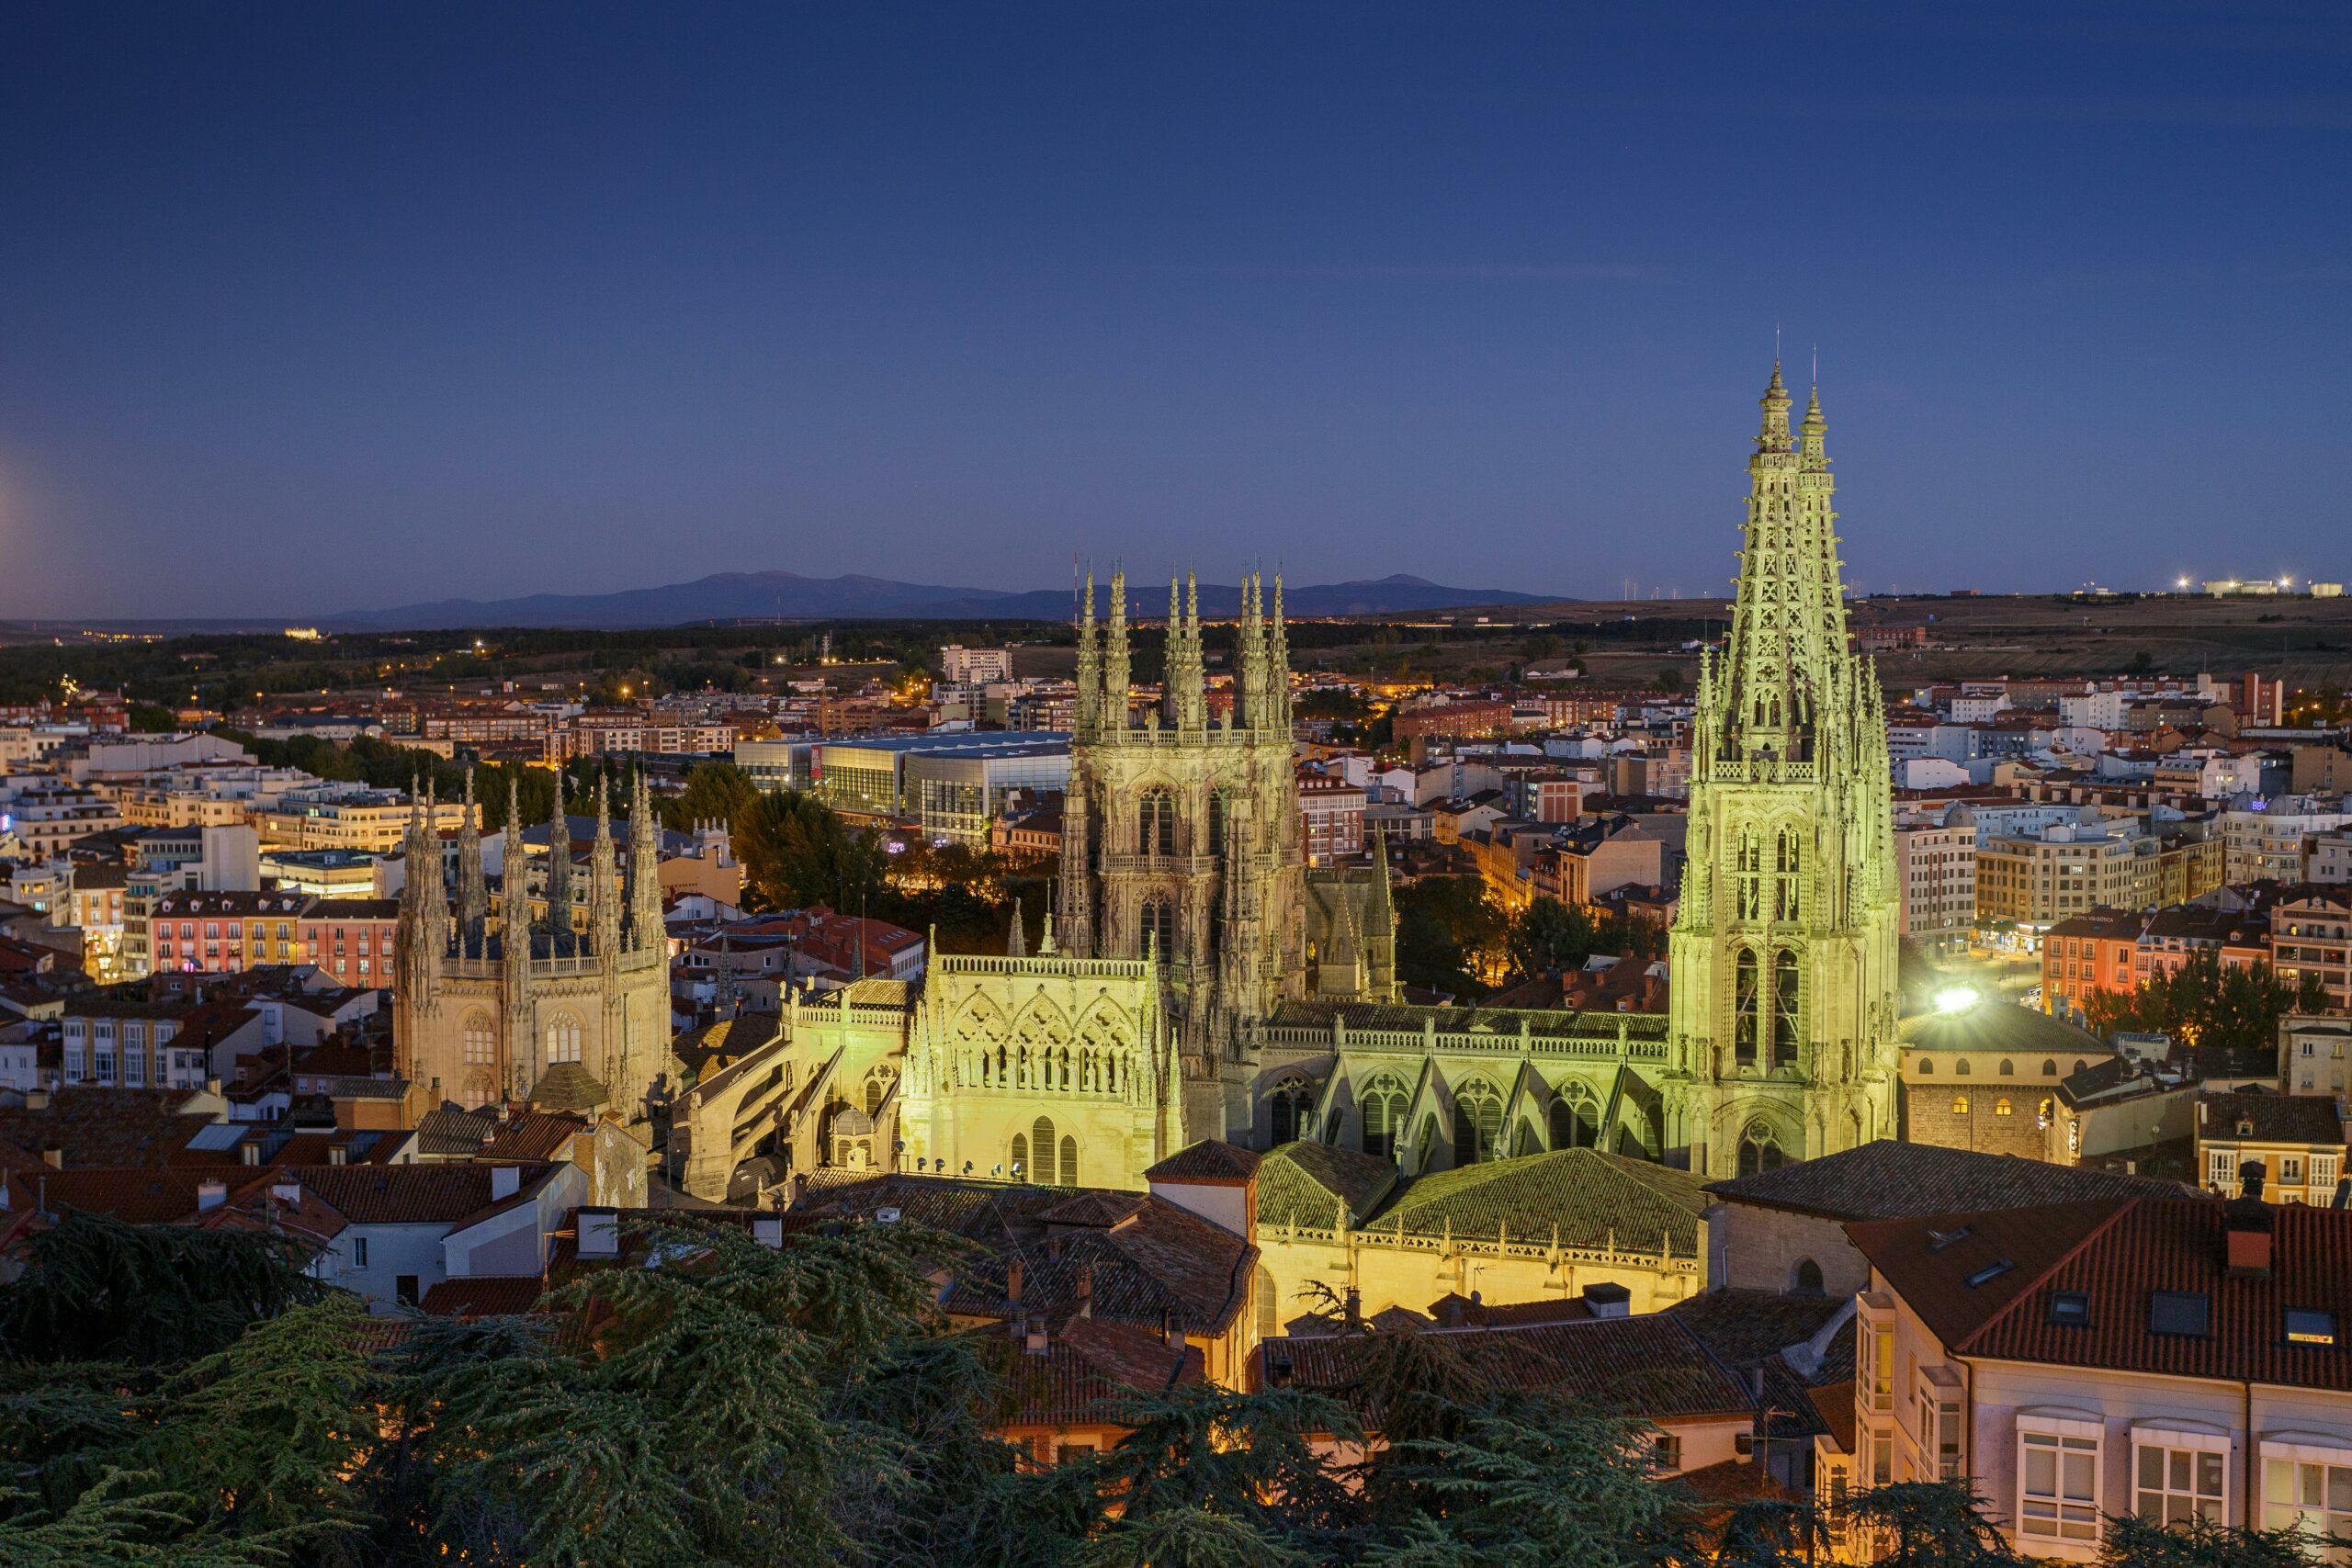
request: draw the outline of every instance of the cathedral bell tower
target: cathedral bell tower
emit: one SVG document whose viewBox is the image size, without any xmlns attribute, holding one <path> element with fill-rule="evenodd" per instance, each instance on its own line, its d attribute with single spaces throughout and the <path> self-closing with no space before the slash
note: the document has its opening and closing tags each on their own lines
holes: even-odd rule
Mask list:
<svg viewBox="0 0 2352 1568">
<path fill-rule="evenodd" d="M 1798 431 L 1790 429 L 1791 400 L 1777 362 L 1763 400 L 1731 626 L 1721 657 L 1702 656 L 1694 712 L 1688 857 L 1672 933 L 1667 1141 L 1700 1174 L 1724 1177 L 1838 1151 L 1895 1133 L 1897 911 L 1884 709 L 1874 671 L 1849 648 L 1824 422 L 1816 389 Z"/>
</svg>

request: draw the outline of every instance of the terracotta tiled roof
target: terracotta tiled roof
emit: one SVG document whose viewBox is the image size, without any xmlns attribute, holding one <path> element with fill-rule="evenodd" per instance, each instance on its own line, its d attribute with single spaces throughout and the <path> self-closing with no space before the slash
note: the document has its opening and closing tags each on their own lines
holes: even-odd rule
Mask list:
<svg viewBox="0 0 2352 1568">
<path fill-rule="evenodd" d="M 2275 1257 L 2268 1277 L 2231 1276 L 2224 1268 L 2224 1204 L 2206 1200 L 2133 1198 L 1940 1219 L 1849 1224 L 1856 1245 L 1953 1353 L 1988 1358 L 2302 1387 L 2352 1390 L 2352 1367 L 2341 1337 L 2352 1328 L 2352 1213 L 2292 1204 L 2270 1206 Z M 2151 1295 L 2159 1292 L 2185 1292 L 2205 1300 L 2211 1332 L 2198 1335 L 2151 1332 Z M 2331 1346 L 2288 1342 L 2284 1314 L 2290 1308 L 2330 1313 L 2338 1342 Z M 2051 1301 L 2058 1292 L 2083 1296 L 2084 1322 L 2053 1322 Z M 1972 1291 L 1965 1279 L 2007 1258 L 2012 1268 Z M 1935 1247 L 1929 1232 L 1950 1236 L 1963 1224 L 1970 1234 Z"/>
<path fill-rule="evenodd" d="M 1265 1156 L 1259 1168 L 1258 1203 L 1261 1228 L 1288 1224 L 1317 1228 L 1329 1228 L 1343 1204 L 1351 1225 L 1358 1223 L 1380 1202 L 1398 1179 L 1396 1168 L 1384 1158 L 1310 1140 L 1282 1145 Z"/>
<path fill-rule="evenodd" d="M 526 1111 L 507 1124 L 482 1148 L 481 1157 L 496 1160 L 545 1160 L 554 1158 L 569 1140 L 589 1130 L 592 1124 L 585 1117 L 569 1113 Z"/>
<path fill-rule="evenodd" d="M 1244 1181 L 1256 1174 L 1262 1157 L 1256 1153 L 1219 1140 L 1204 1139 L 1182 1149 L 1148 1168 L 1144 1174 L 1148 1181 L 1170 1182 L 1207 1181 Z"/>
<path fill-rule="evenodd" d="M 422 1164 L 402 1166 L 320 1166 L 288 1168 L 288 1174 L 311 1187 L 356 1224 L 458 1224 L 498 1204 L 492 1197 L 492 1165 Z M 526 1195 L 553 1167 L 524 1167 L 519 1191 Z"/>
<path fill-rule="evenodd" d="M 1776 1170 L 1713 1182 L 1705 1190 L 1728 1200 L 1844 1220 L 1885 1219 L 2021 1207 L 2138 1193 L 2170 1196 L 2186 1190 L 2177 1184 L 2010 1156 L 1881 1140 L 1848 1151 L 1784 1166 Z"/>
<path fill-rule="evenodd" d="M 1091 1190 L 1045 1188 L 898 1174 L 811 1185 L 792 1213 L 870 1217 L 888 1207 L 904 1221 L 952 1232 L 981 1244 L 987 1255 L 961 1265 L 942 1303 L 950 1313 L 967 1317 L 1003 1317 L 1023 1309 L 1058 1325 L 1079 1308 L 1081 1278 L 1091 1282 L 1093 1316 L 1157 1330 L 1163 1322 L 1194 1334 L 1215 1334 L 1230 1326 L 1245 1305 L 1259 1251 L 1232 1233 L 1163 1199 L 1115 1192 L 1107 1205 L 1072 1204 Z M 1076 1228 L 1076 1216 L 1092 1213 L 1117 1222 L 1101 1228 Z M 1010 1300 L 1010 1264 L 1022 1263 L 1022 1300 Z"/>
<path fill-rule="evenodd" d="M 1690 1297 L 1667 1307 L 1667 1314 L 1684 1322 L 1728 1365 L 1744 1368 L 1758 1365 L 1791 1347 L 1806 1343 L 1850 1303 L 1850 1297 L 1783 1295 L 1757 1290 L 1719 1290 Z"/>
<path fill-rule="evenodd" d="M 1048 1335 L 1045 1353 L 1033 1354 L 1002 1325 L 971 1330 L 965 1337 L 1005 1378 L 998 1421 L 1004 1426 L 1069 1425 L 1102 1421 L 1119 1405 L 1170 1388 L 1203 1381 L 1203 1354 L 1196 1345 L 1179 1351 L 1154 1331 L 1095 1318 L 1074 1318 Z"/>
<path fill-rule="evenodd" d="M 426 1156 L 473 1156 L 495 1134 L 497 1118 L 494 1111 L 468 1111 L 447 1101 L 438 1108 L 420 1118 L 418 1125 L 418 1153 Z"/>
<path fill-rule="evenodd" d="M 1841 1453 L 1854 1452 L 1856 1423 L 1854 1382 L 1849 1378 L 1843 1382 L 1813 1387 L 1808 1392 L 1808 1397 L 1820 1422 Z"/>
<path fill-rule="evenodd" d="M 1699 1246 L 1698 1216 L 1705 1205 L 1703 1183 L 1686 1172 L 1589 1149 L 1570 1149 L 1467 1166 L 1408 1181 L 1362 1229 L 1420 1235 L 1493 1236 L 1506 1230 L 1512 1240 L 1548 1244 L 1555 1231 L 1561 1246 L 1596 1247 L 1611 1243 L 1626 1251 L 1654 1254 L 1664 1247 L 1679 1257 L 1696 1257 Z"/>
<path fill-rule="evenodd" d="M 2239 1140 L 2311 1145 L 2342 1145 L 2346 1142 L 2346 1128 L 2334 1098 L 2325 1096 L 2290 1096 L 2254 1089 L 2241 1089 L 2205 1097 L 2199 1102 L 2199 1137 L 2217 1141 Z"/>
<path fill-rule="evenodd" d="M 430 1287 L 419 1305 L 426 1315 L 465 1318 L 526 1314 L 531 1310 L 545 1289 L 540 1276 L 494 1276 L 443 1280 Z"/>
<path fill-rule="evenodd" d="M 0 1138 L 29 1150 L 62 1149 L 66 1168 L 162 1165 L 180 1152 L 198 1130 L 211 1123 L 209 1115 L 179 1113 L 175 1109 L 190 1099 L 187 1091 L 69 1087 L 54 1091 L 46 1109 L 0 1108 Z"/>
<path fill-rule="evenodd" d="M 1508 1327 L 1426 1328 L 1420 1331 L 1459 1354 L 1474 1377 L 1489 1390 L 1556 1393 L 1617 1400 L 1654 1420 L 1748 1414 L 1756 1407 L 1752 1394 L 1685 1325 L 1667 1314 L 1652 1314 Z M 1376 1336 L 1338 1335 L 1271 1338 L 1262 1343 L 1261 1362 L 1267 1383 L 1341 1393 L 1359 1383 L 1377 1351 Z"/>
</svg>

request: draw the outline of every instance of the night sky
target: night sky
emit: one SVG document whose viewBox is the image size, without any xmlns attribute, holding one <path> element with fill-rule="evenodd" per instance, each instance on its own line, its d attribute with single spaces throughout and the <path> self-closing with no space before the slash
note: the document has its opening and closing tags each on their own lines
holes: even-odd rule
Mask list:
<svg viewBox="0 0 2352 1568">
<path fill-rule="evenodd" d="M 1252 558 L 1309 581 L 1408 571 L 1454 584 L 1599 595 L 1720 592 L 1733 568 L 1747 448 L 1778 325 L 1799 385 L 1817 344 L 1850 573 L 1866 590 L 2167 585 L 2177 573 L 2352 577 L 2352 7 L 2154 3 L 1936 6 L 1079 4 L 1075 6 L 131 5 L 10 0 L 0 32 L 0 615 L 310 615 L 426 598 L 596 591 L 762 568 L 1017 589 L 1066 582 L 1072 551 L 1229 580 Z"/>
</svg>

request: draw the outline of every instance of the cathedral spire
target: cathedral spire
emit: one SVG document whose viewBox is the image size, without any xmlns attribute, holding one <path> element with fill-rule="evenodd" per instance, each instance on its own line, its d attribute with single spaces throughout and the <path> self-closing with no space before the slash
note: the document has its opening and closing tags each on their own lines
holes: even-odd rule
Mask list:
<svg viewBox="0 0 2352 1568">
<path fill-rule="evenodd" d="M 658 872 L 659 844 L 652 799 L 641 767 L 633 774 L 628 844 L 628 883 L 629 901 L 629 943 L 637 950 L 657 949 L 667 940 Z"/>
<path fill-rule="evenodd" d="M 1026 956 L 1025 936 L 1021 901 L 1017 895 L 1012 902 L 1012 916 L 1007 942 L 1007 956 L 1012 958 L 1023 958 Z"/>
<path fill-rule="evenodd" d="M 1292 717 L 1287 642 L 1284 621 L 1283 581 L 1279 569 L 1275 574 L 1267 676 L 1270 688 L 1270 728 L 1286 739 L 1291 732 Z"/>
<path fill-rule="evenodd" d="M 590 859 L 589 920 L 596 957 L 607 961 L 617 952 L 620 918 L 616 875 L 616 848 L 611 832 L 608 779 L 600 768 L 596 786 L 596 825 Z"/>
<path fill-rule="evenodd" d="M 548 825 L 548 866 L 547 883 L 549 930 L 559 934 L 568 933 L 573 931 L 571 843 L 568 821 L 565 776 L 560 770 L 557 775 L 554 804 Z"/>
<path fill-rule="evenodd" d="M 1824 736 L 1838 733 L 1850 685 L 1842 592 L 1829 502 L 1831 492 L 1817 394 L 1804 420 L 1803 454 L 1790 434 L 1790 400 L 1777 363 L 1763 399 L 1761 430 L 1749 462 L 1751 491 L 1732 622 L 1712 711 L 1699 716 L 1713 753 L 1725 761 L 1768 755 L 1781 762 L 1811 761 Z"/>
<path fill-rule="evenodd" d="M 470 956 L 468 948 L 479 948 L 488 912 L 488 898 L 482 860 L 474 772 L 469 766 L 465 774 L 464 814 L 458 835 L 457 921 L 460 955 Z"/>
<path fill-rule="evenodd" d="M 1111 603 L 1098 725 L 1105 736 L 1116 736 L 1127 729 L 1130 681 L 1130 654 L 1127 626 L 1125 581 L 1123 570 L 1114 570 L 1111 581 Z"/>
<path fill-rule="evenodd" d="M 1091 570 L 1086 574 L 1078 629 L 1075 711 L 1075 728 L 1080 738 L 1091 739 L 1099 723 L 1101 700 L 1101 676 L 1095 607 L 1095 581 Z"/>
<path fill-rule="evenodd" d="M 513 962 L 518 944 L 527 955 L 530 923 L 526 853 L 522 840 L 518 778 L 510 774 L 508 805 L 502 842 L 502 897 L 501 922 L 506 957 Z"/>
</svg>

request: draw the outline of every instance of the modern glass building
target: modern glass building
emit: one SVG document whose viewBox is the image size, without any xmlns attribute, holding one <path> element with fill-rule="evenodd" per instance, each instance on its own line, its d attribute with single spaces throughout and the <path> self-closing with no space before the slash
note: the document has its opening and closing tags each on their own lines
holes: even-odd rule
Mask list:
<svg viewBox="0 0 2352 1568">
<path fill-rule="evenodd" d="M 812 743 L 808 785 L 836 810 L 869 819 L 915 823 L 931 837 L 985 847 L 990 822 L 1011 790 L 1065 790 L 1069 772 L 1069 735 L 1052 731 L 1002 731 L 880 737 Z"/>
</svg>

